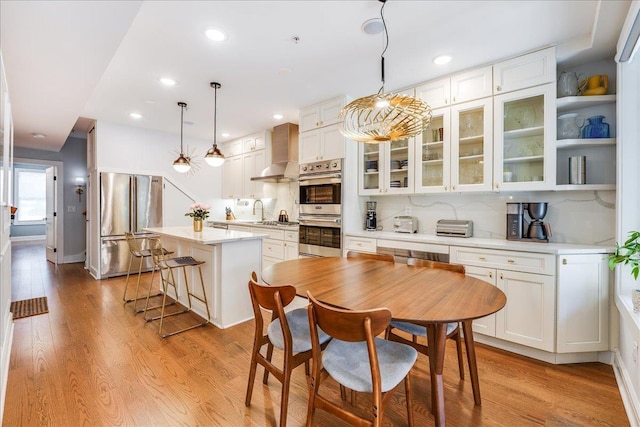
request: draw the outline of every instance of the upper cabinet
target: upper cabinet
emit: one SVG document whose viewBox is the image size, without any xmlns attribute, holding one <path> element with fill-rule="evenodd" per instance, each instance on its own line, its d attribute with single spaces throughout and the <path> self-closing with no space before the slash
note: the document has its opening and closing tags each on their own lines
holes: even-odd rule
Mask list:
<svg viewBox="0 0 640 427">
<path fill-rule="evenodd" d="M 263 182 L 251 181 L 251 177 L 259 175 L 261 171 L 269 165 L 271 160 L 271 131 L 267 130 L 223 144 L 221 149 L 226 159 L 223 165 L 222 192 L 222 198 L 263 198 Z"/>
<path fill-rule="evenodd" d="M 341 158 L 345 158 L 345 145 L 346 141 L 345 137 L 341 134 L 338 116 L 343 107 L 347 104 L 348 98 L 344 96 L 338 97 L 301 109 L 299 119 L 299 145 L 298 149 L 299 157 L 299 163 L 307 163 L 314 162 L 318 160 L 328 160 Z"/>
<path fill-rule="evenodd" d="M 363 143 L 359 145 L 360 152 L 359 169 L 360 174 L 359 193 L 363 195 L 404 194 L 410 194 L 414 192 L 414 138 L 380 144 L 372 143 Z"/>
<path fill-rule="evenodd" d="M 556 65 L 555 46 L 542 50 L 524 55 L 508 60 L 504 61 L 493 66 L 493 93 L 496 95 L 514 91 L 547 83 L 555 83 L 556 79 Z"/>
<path fill-rule="evenodd" d="M 453 104 L 462 103 L 492 95 L 492 67 L 489 66 L 457 74 L 449 77 L 424 84 L 415 88 L 415 96 L 425 101 L 432 109 L 436 109 Z"/>
<path fill-rule="evenodd" d="M 299 122 L 299 131 L 300 133 L 312 130 L 318 128 L 328 126 L 339 123 L 338 115 L 344 106 L 346 105 L 347 99 L 344 97 L 338 97 L 304 108 L 300 111 Z"/>
</svg>

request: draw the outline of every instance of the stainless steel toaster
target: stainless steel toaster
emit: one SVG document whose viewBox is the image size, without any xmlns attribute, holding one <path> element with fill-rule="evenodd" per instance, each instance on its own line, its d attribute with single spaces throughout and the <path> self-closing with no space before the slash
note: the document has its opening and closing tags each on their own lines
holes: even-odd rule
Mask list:
<svg viewBox="0 0 640 427">
<path fill-rule="evenodd" d="M 465 238 L 472 237 L 473 233 L 473 222 L 469 220 L 448 220 L 442 219 L 437 221 L 436 228 L 436 235 L 440 236 L 461 237 Z"/>
<path fill-rule="evenodd" d="M 400 233 L 417 233 L 418 227 L 418 218 L 411 216 L 397 216 L 393 218 L 393 231 Z"/>
</svg>

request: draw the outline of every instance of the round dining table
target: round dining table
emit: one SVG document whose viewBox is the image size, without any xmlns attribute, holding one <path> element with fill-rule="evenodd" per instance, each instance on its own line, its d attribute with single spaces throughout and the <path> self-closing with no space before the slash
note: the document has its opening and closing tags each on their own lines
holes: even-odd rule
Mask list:
<svg viewBox="0 0 640 427">
<path fill-rule="evenodd" d="M 360 258 L 320 257 L 296 259 L 277 263 L 263 270 L 262 280 L 269 285 L 292 284 L 299 296 L 306 297 L 308 292 L 322 302 L 345 309 L 362 310 L 383 307 L 389 308 L 394 320 L 408 321 L 425 326 L 427 330 L 431 381 L 432 409 L 436 426 L 445 426 L 443 381 L 442 377 L 446 342 L 446 327 L 449 322 L 462 322 L 465 343 L 475 404 L 480 405 L 481 401 L 472 328 L 473 320 L 495 313 L 506 305 L 506 296 L 502 291 L 490 284 L 470 276 L 445 270 Z"/>
</svg>

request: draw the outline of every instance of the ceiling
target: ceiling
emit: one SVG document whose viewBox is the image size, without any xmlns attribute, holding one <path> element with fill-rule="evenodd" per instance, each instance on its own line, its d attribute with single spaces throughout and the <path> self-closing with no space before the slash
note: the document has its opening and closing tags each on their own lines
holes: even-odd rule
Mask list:
<svg viewBox="0 0 640 427">
<path fill-rule="evenodd" d="M 287 122 L 297 123 L 299 108 L 346 93 L 355 98 L 377 92 L 380 87 L 380 56 L 383 46 L 383 35 L 367 35 L 360 29 L 363 21 L 380 16 L 380 1 L 352 1 L 1 1 L 0 6 L 0 41 L 12 106 L 16 146 L 58 151 L 70 135 L 83 136 L 91 119 L 180 134 L 180 101 L 186 102 L 184 134 L 191 138 L 212 139 L 214 92 L 209 82 L 220 82 L 217 107 L 218 143 Z M 388 0 L 383 11 L 389 33 L 389 46 L 385 54 L 386 90 L 390 91 L 555 44 L 559 61 L 567 64 L 612 57 L 630 1 L 416 1 Z M 220 28 L 229 36 L 225 42 L 212 42 L 203 33 L 210 27 Z M 431 61 L 438 54 L 451 54 L 454 61 L 442 67 Z M 168 75 L 178 82 L 174 87 L 163 86 L 158 80 Z M 132 111 L 143 115 L 138 121 L 128 116 Z M 285 118 L 276 121 L 272 114 L 281 113 Z M 46 136 L 34 139 L 33 133 Z"/>
</svg>

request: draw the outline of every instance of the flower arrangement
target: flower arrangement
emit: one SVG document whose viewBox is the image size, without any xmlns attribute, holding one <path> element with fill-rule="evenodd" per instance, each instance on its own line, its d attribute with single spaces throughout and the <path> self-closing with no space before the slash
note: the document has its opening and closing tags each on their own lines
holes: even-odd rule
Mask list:
<svg viewBox="0 0 640 427">
<path fill-rule="evenodd" d="M 209 210 L 211 206 L 206 204 L 200 203 L 195 203 L 188 208 L 191 210 L 184 215 L 191 217 L 195 219 L 199 219 L 204 220 L 209 216 Z"/>
</svg>

